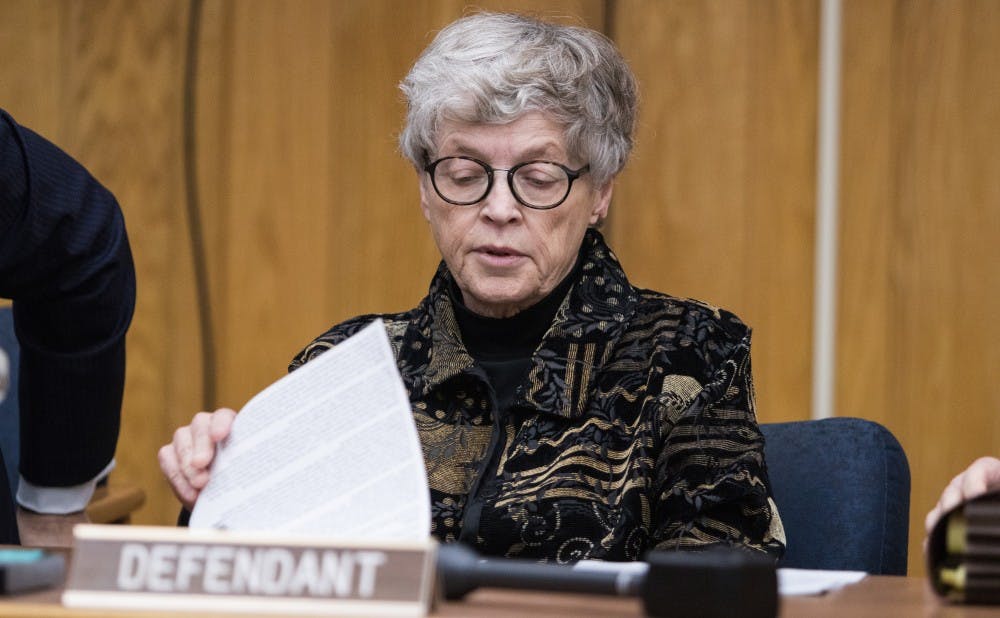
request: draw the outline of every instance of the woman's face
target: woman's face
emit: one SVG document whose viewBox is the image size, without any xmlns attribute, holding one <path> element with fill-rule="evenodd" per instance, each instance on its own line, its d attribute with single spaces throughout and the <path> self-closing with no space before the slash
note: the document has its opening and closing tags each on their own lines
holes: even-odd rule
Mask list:
<svg viewBox="0 0 1000 618">
<path fill-rule="evenodd" d="M 466 206 L 454 205 L 444 201 L 435 191 L 429 174 L 420 171 L 421 206 L 443 258 L 461 290 L 466 307 L 479 314 L 491 317 L 509 317 L 538 302 L 557 286 L 572 269 L 586 229 L 606 217 L 612 191 L 610 181 L 603 187 L 593 187 L 590 174 L 583 174 L 573 184 L 568 197 L 560 206 L 547 210 L 535 210 L 520 204 L 511 193 L 505 172 L 495 172 L 491 191 L 481 202 Z M 570 160 L 563 141 L 562 127 L 541 113 L 531 112 L 508 124 L 498 125 L 471 124 L 445 121 L 439 127 L 436 157 L 470 156 L 503 170 L 529 160 L 549 160 L 577 169 L 590 162 Z"/>
</svg>

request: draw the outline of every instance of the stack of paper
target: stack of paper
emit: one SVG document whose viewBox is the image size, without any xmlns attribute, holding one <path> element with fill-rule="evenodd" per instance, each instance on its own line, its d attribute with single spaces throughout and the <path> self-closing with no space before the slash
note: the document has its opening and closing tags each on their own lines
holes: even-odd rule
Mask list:
<svg viewBox="0 0 1000 618">
<path fill-rule="evenodd" d="M 212 467 L 210 481 L 198 499 L 190 521 L 190 527 L 272 531 L 357 539 L 427 539 L 430 529 L 429 493 L 421 449 L 407 396 L 381 320 L 376 320 L 352 337 L 269 386 L 246 404 L 236 417 L 230 436 L 221 444 Z"/>
</svg>

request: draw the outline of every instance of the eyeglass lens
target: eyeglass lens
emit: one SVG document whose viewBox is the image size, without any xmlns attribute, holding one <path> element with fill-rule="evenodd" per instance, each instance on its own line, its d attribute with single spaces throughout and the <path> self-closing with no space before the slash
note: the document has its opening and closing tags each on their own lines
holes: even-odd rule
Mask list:
<svg viewBox="0 0 1000 618">
<path fill-rule="evenodd" d="M 491 170 L 479 162 L 468 159 L 453 157 L 440 160 L 434 168 L 433 184 L 441 197 L 450 202 L 462 204 L 473 204 L 485 198 L 491 186 Z M 528 206 L 544 208 L 556 205 L 566 198 L 570 185 L 570 180 L 565 170 L 554 163 L 536 161 L 516 166 L 513 175 L 513 190 L 515 197 Z"/>
</svg>

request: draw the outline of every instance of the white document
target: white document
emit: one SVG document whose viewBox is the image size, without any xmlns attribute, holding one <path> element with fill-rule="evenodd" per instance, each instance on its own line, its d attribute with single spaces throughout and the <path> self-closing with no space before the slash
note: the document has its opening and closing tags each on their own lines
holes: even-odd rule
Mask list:
<svg viewBox="0 0 1000 618">
<path fill-rule="evenodd" d="M 785 596 L 793 596 L 816 595 L 839 589 L 847 585 L 854 584 L 865 578 L 867 573 L 862 571 L 825 570 L 782 568 L 777 570 L 780 595 Z"/>
<path fill-rule="evenodd" d="M 867 574 L 861 571 L 815 570 L 809 569 L 777 568 L 778 591 L 780 596 L 793 596 L 818 595 L 861 581 Z M 582 560 L 574 565 L 574 569 L 585 571 L 599 571 L 612 572 L 622 575 L 644 575 L 648 570 L 648 563 L 639 561 L 635 562 L 609 562 L 597 560 Z"/>
<path fill-rule="evenodd" d="M 376 320 L 358 333 L 272 384 L 249 401 L 237 415 L 230 435 L 221 443 L 211 470 L 211 479 L 196 503 L 190 521 L 191 528 L 217 528 L 244 531 L 261 530 L 356 539 L 426 540 L 430 533 L 429 493 L 422 453 L 408 398 L 381 320 Z"/>
</svg>

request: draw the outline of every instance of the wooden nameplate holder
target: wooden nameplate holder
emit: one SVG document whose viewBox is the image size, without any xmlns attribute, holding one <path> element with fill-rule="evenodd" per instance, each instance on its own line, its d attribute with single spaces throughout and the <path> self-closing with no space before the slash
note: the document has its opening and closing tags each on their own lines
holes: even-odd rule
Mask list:
<svg viewBox="0 0 1000 618">
<path fill-rule="evenodd" d="M 147 526 L 79 525 L 74 528 L 74 548 L 63 600 L 65 606 L 97 608 L 296 614 L 424 616 L 428 612 L 433 596 L 436 544 L 431 538 L 424 542 L 359 542 L 326 538 Z"/>
</svg>

